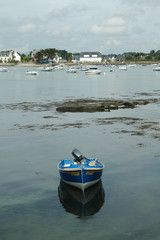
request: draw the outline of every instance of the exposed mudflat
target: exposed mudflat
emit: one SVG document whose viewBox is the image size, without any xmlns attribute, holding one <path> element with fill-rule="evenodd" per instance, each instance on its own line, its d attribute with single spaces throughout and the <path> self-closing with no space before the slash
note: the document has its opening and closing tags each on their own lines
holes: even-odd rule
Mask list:
<svg viewBox="0 0 160 240">
<path fill-rule="evenodd" d="M 117 118 L 100 118 L 95 120 L 96 124 L 99 125 L 107 125 L 116 124 L 118 123 L 118 128 L 116 125 L 116 129 L 118 130 L 112 132 L 112 133 L 123 134 L 129 134 L 132 136 L 147 136 L 151 138 L 156 139 L 160 141 L 160 122 L 154 121 L 156 122 L 144 121 L 143 119 L 137 118 L 115 117 Z M 142 147 L 143 145 L 143 143 L 139 143 L 138 145 Z M 129 130 L 128 128 L 129 125 Z M 121 123 L 120 125 L 119 123 Z"/>
<path fill-rule="evenodd" d="M 160 140 L 160 122 L 155 121 L 147 121 L 143 119 L 139 118 L 131 117 L 106 117 L 100 118 L 94 117 L 91 119 L 87 119 L 76 120 L 74 119 L 70 120 L 64 117 L 65 112 L 79 113 L 84 112 L 92 113 L 101 112 L 108 112 L 114 110 L 139 108 L 143 105 L 150 104 L 151 109 L 153 104 L 159 104 L 159 96 L 160 92 L 158 91 L 153 93 L 135 93 L 132 99 L 131 99 L 126 96 L 121 99 L 84 99 L 68 100 L 60 103 L 52 101 L 40 103 L 32 102 L 25 102 L 9 104 L 1 104 L 0 109 L 7 109 L 13 111 L 21 111 L 27 114 L 27 112 L 33 112 L 34 114 L 38 114 L 35 119 L 34 124 L 28 122 L 23 124 L 18 121 L 18 119 L 10 130 L 22 129 L 26 129 L 31 131 L 38 130 L 45 130 L 56 131 L 61 129 L 70 128 L 81 128 L 89 126 L 92 124 L 99 126 L 104 126 L 104 130 L 106 125 L 115 125 L 115 130 L 111 133 L 122 134 L 128 134 L 132 136 L 148 136 L 153 139 Z M 139 148 L 143 146 L 143 143 L 138 143 Z M 142 97 L 138 99 L 137 97 Z"/>
<path fill-rule="evenodd" d="M 73 100 L 73 99 L 62 101 L 64 102 L 58 102 L 52 101 L 46 102 L 40 103 L 42 102 L 36 103 L 38 102 L 24 102 L 18 103 L 4 104 L 0 104 L 0 109 L 3 109 L 18 110 L 36 112 L 51 111 L 55 110 L 58 112 L 99 112 L 115 110 L 122 109 L 130 109 L 144 105 L 160 102 L 160 92 L 159 90 L 149 93 L 144 92 L 136 93 L 131 97 L 130 97 L 126 95 L 121 97 L 121 99 L 91 99 L 93 98 L 85 99 L 77 99 Z M 53 116 L 49 116 L 50 118 Z"/>
</svg>

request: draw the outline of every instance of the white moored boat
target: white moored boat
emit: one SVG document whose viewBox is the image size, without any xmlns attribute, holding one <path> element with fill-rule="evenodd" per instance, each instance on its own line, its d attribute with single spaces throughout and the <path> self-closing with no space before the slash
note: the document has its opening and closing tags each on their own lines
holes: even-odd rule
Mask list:
<svg viewBox="0 0 160 240">
<path fill-rule="evenodd" d="M 160 66 L 156 66 L 158 67 L 153 68 L 153 71 L 160 71 Z"/>
<path fill-rule="evenodd" d="M 26 75 L 38 75 L 38 72 L 34 71 L 28 71 L 27 70 Z"/>
<path fill-rule="evenodd" d="M 96 75 L 94 74 L 98 75 L 102 73 L 101 72 L 100 69 L 99 71 L 97 67 L 90 67 L 86 72 L 85 70 L 85 74 L 92 75 Z"/>
<path fill-rule="evenodd" d="M 7 72 L 9 70 L 5 67 L 0 67 L 0 72 Z"/>
<path fill-rule="evenodd" d="M 71 67 L 65 72 L 70 73 L 77 73 L 78 71 L 78 69 L 76 68 Z"/>
<path fill-rule="evenodd" d="M 125 65 L 121 66 L 118 68 L 121 70 L 128 70 L 127 66 Z"/>
<path fill-rule="evenodd" d="M 45 67 L 40 70 L 43 71 L 48 71 L 46 72 L 50 71 L 53 71 L 54 69 L 54 67 L 48 66 L 50 67 Z"/>
<path fill-rule="evenodd" d="M 54 68 L 56 70 L 64 70 L 64 66 L 62 65 L 55 65 Z"/>
</svg>

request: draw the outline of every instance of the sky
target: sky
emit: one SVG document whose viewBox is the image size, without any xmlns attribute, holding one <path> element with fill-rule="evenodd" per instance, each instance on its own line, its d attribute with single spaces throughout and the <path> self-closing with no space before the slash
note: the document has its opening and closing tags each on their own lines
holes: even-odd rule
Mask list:
<svg viewBox="0 0 160 240">
<path fill-rule="evenodd" d="M 160 50 L 160 0 L 80 0 L 29 0 L 25 1 L 19 0 L 6 0 L 1 2 L 0 11 L 0 51 L 5 50 L 14 50 L 23 53 L 28 53 L 34 49 L 39 49 L 54 48 L 65 51 L 75 53 L 87 51 L 98 51 L 104 54 L 121 54 L 125 52 L 141 52 L 148 53 L 152 50 Z"/>
</svg>

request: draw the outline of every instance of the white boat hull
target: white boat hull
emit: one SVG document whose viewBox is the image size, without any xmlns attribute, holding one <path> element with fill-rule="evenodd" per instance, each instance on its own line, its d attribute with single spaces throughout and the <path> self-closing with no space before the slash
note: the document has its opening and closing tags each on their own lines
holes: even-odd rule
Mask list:
<svg viewBox="0 0 160 240">
<path fill-rule="evenodd" d="M 89 70 L 84 72 L 86 73 L 84 74 L 91 75 L 97 75 L 101 74 L 101 71 L 99 70 Z"/>
<path fill-rule="evenodd" d="M 0 72 L 7 72 L 9 70 L 7 68 L 3 67 L 1 67 L 0 70 Z"/>
<path fill-rule="evenodd" d="M 38 72 L 34 71 L 30 71 L 26 72 L 26 75 L 38 75 Z"/>
<path fill-rule="evenodd" d="M 99 179 L 89 182 L 85 183 L 81 183 L 73 182 L 66 181 L 63 179 L 61 180 L 68 184 L 74 187 L 81 189 L 83 191 L 89 187 L 95 184 L 99 181 L 101 180 Z"/>
<path fill-rule="evenodd" d="M 152 70 L 155 71 L 160 71 L 160 67 L 156 67 Z"/>
</svg>

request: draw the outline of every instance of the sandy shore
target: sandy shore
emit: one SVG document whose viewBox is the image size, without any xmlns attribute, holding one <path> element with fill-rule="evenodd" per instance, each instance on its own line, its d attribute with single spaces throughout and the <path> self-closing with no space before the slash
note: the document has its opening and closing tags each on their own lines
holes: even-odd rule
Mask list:
<svg viewBox="0 0 160 240">
<path fill-rule="evenodd" d="M 0 66 L 16 66 L 31 67 L 47 66 L 53 65 L 51 64 L 37 64 L 32 62 L 24 63 L 20 62 L 18 63 L 0 63 Z M 110 63 L 108 64 L 115 65 L 130 64 L 135 64 L 146 65 L 155 64 L 159 64 L 159 62 L 151 61 L 141 61 L 137 62 L 124 62 L 126 63 L 118 62 Z M 83 63 L 83 65 L 105 65 L 105 63 Z M 72 63 L 68 62 L 66 63 L 59 63 L 67 66 L 72 65 L 78 65 L 82 63 Z M 55 64 L 56 66 L 56 63 Z"/>
<path fill-rule="evenodd" d="M 12 63 L 0 63 L 0 66 L 4 67 L 5 65 L 5 67 L 10 66 L 21 66 L 28 67 L 32 67 L 36 66 L 34 67 L 43 66 L 41 64 L 29 63 L 23 63 L 21 62 L 16 64 Z"/>
</svg>

